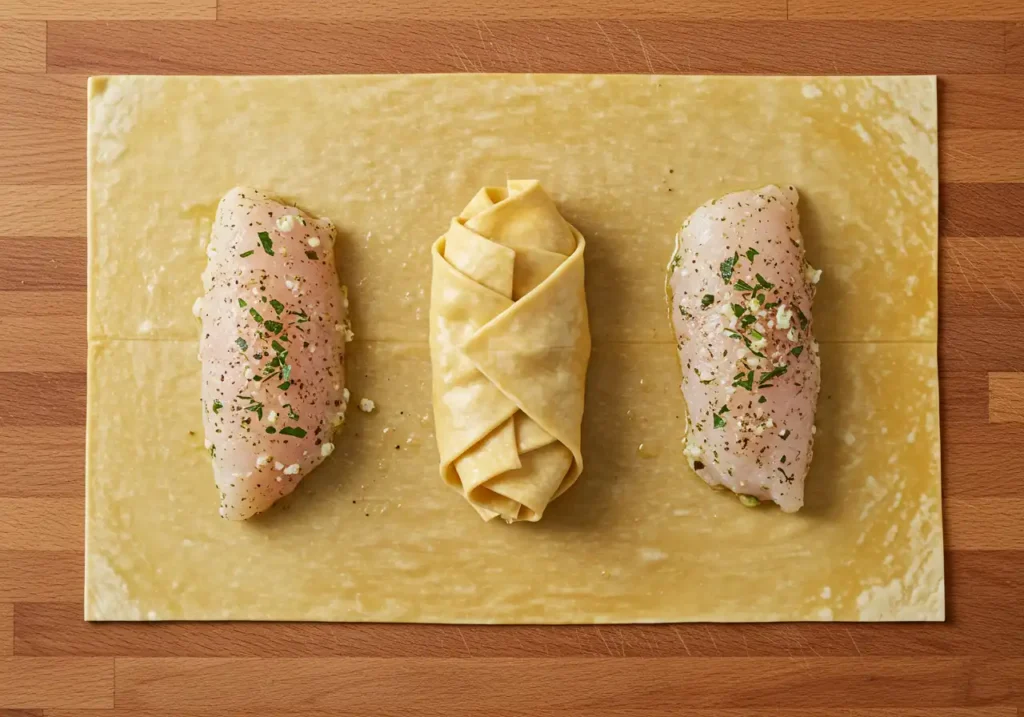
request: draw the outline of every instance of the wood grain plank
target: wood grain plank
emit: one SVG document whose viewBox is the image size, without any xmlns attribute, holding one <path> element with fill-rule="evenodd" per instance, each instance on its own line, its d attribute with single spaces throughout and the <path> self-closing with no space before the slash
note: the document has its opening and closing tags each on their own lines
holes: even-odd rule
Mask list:
<svg viewBox="0 0 1024 717">
<path fill-rule="evenodd" d="M 957 410 L 947 410 L 942 413 L 941 422 L 943 450 L 947 453 L 953 450 L 961 450 L 962 444 L 999 446 L 1006 450 L 1014 450 L 1024 442 L 1024 424 L 1009 423 L 1001 425 L 997 431 L 989 421 L 987 400 L 988 378 L 986 371 L 947 370 L 942 367 L 947 360 L 940 351 L 940 370 L 939 383 L 941 404 L 945 406 L 955 406 Z"/>
<path fill-rule="evenodd" d="M 71 20 L 76 21 L 101 20 L 215 20 L 217 13 L 217 0 L 33 0 L 29 2 L 22 0 L 0 0 L 0 20 Z"/>
<path fill-rule="evenodd" d="M 0 291 L 0 306 L 4 307 L 8 315 L 69 322 L 84 322 L 86 318 L 86 303 L 87 299 L 85 291 L 42 290 L 38 291 Z M 0 239 L 0 254 L 3 250 L 4 240 Z M 0 279 L 0 286 L 4 285 Z M 84 273 L 84 264 L 81 269 Z"/>
<path fill-rule="evenodd" d="M 911 624 L 850 624 L 841 626 L 821 623 L 744 625 L 739 624 L 602 626 L 506 626 L 384 625 L 296 623 L 83 623 L 80 603 L 20 603 L 16 605 L 15 654 L 31 656 L 241 657 L 252 658 L 327 657 L 367 657 L 423 659 L 451 656 L 476 658 L 673 657 L 740 657 L 808 660 L 823 657 L 859 658 L 997 654 L 1007 656 L 1024 656 L 1024 614 L 1004 610 L 1008 597 L 1024 591 L 1024 555 L 1019 551 L 953 551 L 946 554 L 946 576 L 950 591 L 947 623 Z"/>
<path fill-rule="evenodd" d="M 527 715 L 579 713 L 595 708 L 627 708 L 640 704 L 649 709 L 758 706 L 766 703 L 790 707 L 814 707 L 823 703 L 851 707 L 935 707 L 964 705 L 971 689 L 966 659 L 929 657 L 916 659 L 880 658 L 869 661 L 856 658 L 819 658 L 812 666 L 804 661 L 757 658 L 596 658 L 478 659 L 440 658 L 428 661 L 393 658 L 242 659 L 220 658 L 120 658 L 116 659 L 117 705 L 143 709 L 163 706 L 282 709 L 286 708 L 341 709 L 360 714 L 404 709 L 417 714 L 499 709 L 513 705 Z M 565 690 L 565 684 L 588 685 L 586 690 Z"/>
<path fill-rule="evenodd" d="M 43 709 L 0 709 L 0 717 L 45 717 Z"/>
<path fill-rule="evenodd" d="M 1017 498 L 1011 489 L 1003 496 L 987 498 L 949 499 L 944 502 L 944 515 L 946 547 L 951 550 L 1011 550 L 1024 551 L 1024 522 L 1021 518 L 1024 513 L 1024 498 Z M 1024 394 L 1018 394 L 1019 401 Z"/>
<path fill-rule="evenodd" d="M 0 543 L 5 550 L 20 551 L 82 551 L 84 536 L 84 500 L 80 498 L 33 497 L 29 498 L 0 498 Z"/>
<path fill-rule="evenodd" d="M 85 77 L 51 76 L 0 75 L 0 105 L 5 108 L 0 118 L 0 184 L 64 184 L 85 183 L 86 124 L 86 104 Z"/>
<path fill-rule="evenodd" d="M 1006 320 L 1024 312 L 1024 287 L 1020 287 L 1019 268 L 1024 266 L 1024 242 L 1020 238 L 1004 237 L 942 237 L 939 248 L 939 310 L 944 328 L 948 328 L 950 319 L 988 317 Z M 952 344 L 969 343 L 971 338 L 956 332 Z"/>
<path fill-rule="evenodd" d="M 71 427 L 57 426 L 36 427 L 0 424 L 0 443 L 3 447 L 4 465 L 4 479 L 0 481 L 0 498 L 82 496 L 84 492 L 84 426 Z"/>
<path fill-rule="evenodd" d="M 7 397 L 0 405 L 0 426 L 9 427 L 45 426 L 64 427 L 84 425 L 85 417 L 86 376 L 84 372 L 0 372 L 0 394 Z"/>
<path fill-rule="evenodd" d="M 728 19 L 735 20 L 767 19 L 786 20 L 786 0 L 734 0 L 725 4 L 714 0 L 688 0 L 684 2 L 666 3 L 661 0 L 606 0 L 596 3 L 574 0 L 553 3 L 543 0 L 521 0 L 513 4 L 492 1 L 466 0 L 379 0 L 370 4 L 359 0 L 221 0 L 219 17 L 224 20 L 289 19 L 300 17 L 304 19 L 377 20 L 395 21 L 440 19 L 478 22 L 483 33 L 489 23 L 497 21 L 569 19 L 579 21 L 593 20 L 614 22 L 630 19 L 659 18 L 678 20 Z"/>
<path fill-rule="evenodd" d="M 944 135 L 946 129 L 976 128 L 981 129 L 1024 129 L 1024 112 L 1019 111 L 1024 98 L 1024 75 L 999 74 L 995 75 L 945 75 L 939 78 L 939 126 Z"/>
<path fill-rule="evenodd" d="M 41 321 L 36 316 L 13 316 L 3 321 L 8 353 L 5 358 L 4 371 L 39 372 L 86 372 L 86 323 L 79 321 Z"/>
<path fill-rule="evenodd" d="M 0 73 L 42 73 L 46 71 L 46 27 L 44 22 L 12 22 L 0 21 Z"/>
<path fill-rule="evenodd" d="M 948 500 L 956 498 L 965 499 L 1001 497 L 1007 495 L 1007 487 L 1006 476 L 1015 474 L 1024 463 L 1024 446 L 997 444 L 993 445 L 960 443 L 953 449 L 945 450 L 943 457 L 943 496 Z"/>
<path fill-rule="evenodd" d="M 0 549 L 0 601 L 27 602 L 64 602 L 82 600 L 84 572 L 84 560 L 81 552 L 58 552 L 24 551 Z"/>
<path fill-rule="evenodd" d="M 1017 717 L 1017 709 L 1011 705 L 961 708 L 869 708 L 851 709 L 840 707 L 824 707 L 805 709 L 778 708 L 738 709 L 726 708 L 686 709 L 686 717 Z M 46 710 L 46 717 L 265 717 L 266 713 L 261 710 L 239 712 L 235 710 L 211 709 L 192 709 L 182 710 L 175 708 L 159 710 L 116 709 L 112 710 Z M 598 706 L 587 711 L 587 717 L 679 717 L 680 711 L 674 708 L 648 709 L 644 707 L 624 708 L 606 708 Z M 460 712 L 461 716 L 485 715 L 489 717 L 531 717 L 535 714 L 561 714 L 549 710 L 542 713 L 526 713 L 514 708 L 493 710 Z M 277 712 L 274 717 L 338 717 L 342 714 L 354 714 L 346 711 L 304 710 L 300 712 Z M 372 714 L 394 717 L 409 717 L 406 711 L 378 712 Z M 6 716 L 0 710 L 0 717 Z M 440 714 L 432 712 L 419 714 Z"/>
<path fill-rule="evenodd" d="M 1006 63 L 1006 72 L 1013 73 L 1024 73 L 1024 24 L 1007 25 L 1005 37 Z"/>
<path fill-rule="evenodd" d="M 0 185 L 0 196 L 4 197 L 4 212 L 0 213 L 0 237 L 58 237 L 71 238 L 84 236 L 86 232 L 86 194 L 84 185 Z"/>
<path fill-rule="evenodd" d="M 1024 236 L 1024 184 L 979 183 L 975 184 L 953 183 L 942 183 L 940 187 L 939 229 L 942 236 L 974 237 L 987 236 Z"/>
<path fill-rule="evenodd" d="M 114 670 L 113 660 L 106 658 L 16 658 L 0 658 L 0 706 L 14 708 L 46 708 L 50 707 L 95 708 L 113 708 Z"/>
<path fill-rule="evenodd" d="M 940 176 L 947 182 L 1024 182 L 1024 154 L 1021 150 L 1024 145 L 1024 130 L 965 130 L 947 129 L 942 135 L 940 143 Z"/>
<path fill-rule="evenodd" d="M 0 603 L 0 658 L 7 657 L 14 654 L 14 605 L 11 603 Z"/>
<path fill-rule="evenodd" d="M 991 372 L 988 376 L 988 414 L 990 423 L 1024 423 L 1024 377 L 1024 373 L 1011 372 L 1007 373 Z"/>
<path fill-rule="evenodd" d="M 1024 340 L 1024 327 L 1016 324 L 1011 311 L 1006 317 L 984 315 L 968 316 L 951 316 L 941 320 L 939 345 L 940 369 L 945 372 L 1007 372 L 1024 371 L 1024 356 L 1015 356 L 1013 351 L 1007 351 L 1008 341 L 1014 341 L 1018 335 Z M 987 387 L 979 398 L 987 394 Z M 979 400 L 979 405 L 983 405 L 983 401 Z"/>
<path fill-rule="evenodd" d="M 87 285 L 86 275 L 87 247 L 85 238 L 38 237 L 34 238 L 0 238 L 0 253 L 7 259 L 0 263 L 0 292 L 65 292 L 71 290 L 83 291 Z"/>
<path fill-rule="evenodd" d="M 915 0 L 908 2 L 892 2 L 888 0 L 860 0 L 853 2 L 846 0 L 789 0 L 789 18 L 865 20 L 996 20 L 1017 21 L 1024 20 L 1024 6 L 1017 0 L 990 0 L 980 3 L 975 0 Z"/>
<path fill-rule="evenodd" d="M 742 73 L 930 73 L 987 74 L 1004 72 L 1004 27 L 998 23 L 898 23 L 793 21 L 777 22 L 686 22 L 670 20 L 643 20 L 626 22 L 522 21 L 487 22 L 486 27 L 464 22 L 271 22 L 161 23 L 129 22 L 113 24 L 52 22 L 48 24 L 48 71 L 76 73 L 233 73 L 256 74 L 356 72 L 719 72 Z"/>
</svg>

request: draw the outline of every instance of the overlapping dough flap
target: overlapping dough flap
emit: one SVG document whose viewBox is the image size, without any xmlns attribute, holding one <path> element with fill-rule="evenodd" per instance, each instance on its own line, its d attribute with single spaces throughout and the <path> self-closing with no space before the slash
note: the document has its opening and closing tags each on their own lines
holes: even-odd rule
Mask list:
<svg viewBox="0 0 1024 717">
<path fill-rule="evenodd" d="M 537 181 L 508 181 L 507 188 L 483 188 L 434 244 L 430 329 L 436 431 L 444 480 L 461 492 L 486 521 L 500 515 L 507 521 L 539 521 L 548 503 L 569 488 L 582 472 L 580 434 L 590 339 L 584 289 L 583 236 L 565 221 Z"/>
</svg>

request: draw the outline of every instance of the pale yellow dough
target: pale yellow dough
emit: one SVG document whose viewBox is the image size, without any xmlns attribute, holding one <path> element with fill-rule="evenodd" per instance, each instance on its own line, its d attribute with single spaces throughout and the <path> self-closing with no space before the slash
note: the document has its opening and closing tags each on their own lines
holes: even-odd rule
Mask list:
<svg viewBox="0 0 1024 717">
<path fill-rule="evenodd" d="M 944 617 L 936 326 L 937 175 L 934 78 L 503 76 L 234 78 L 115 77 L 92 80 L 89 107 L 89 385 L 87 431 L 86 616 L 91 619 L 258 619 L 531 623 L 663 621 L 934 620 Z M 585 475 L 535 523 L 481 522 L 439 478 L 428 341 L 433 242 L 481 186 L 503 186 L 508 177 L 538 178 L 564 218 L 586 237 L 586 290 L 592 340 L 582 432 Z M 205 247 L 218 198 L 239 182 L 260 186 L 337 225 L 340 278 L 349 286 L 354 337 L 345 355 L 352 400 L 373 399 L 374 413 L 350 411 L 331 456 L 268 514 L 239 525 L 216 516 L 217 493 L 203 441 L 193 300 L 201 294 Z M 745 508 L 733 496 L 714 493 L 688 469 L 682 452 L 685 424 L 675 346 L 664 312 L 664 268 L 681 221 L 702 202 L 735 190 L 781 182 L 797 185 L 809 261 L 824 272 L 814 307 L 823 368 L 815 457 L 800 514 Z"/>
<path fill-rule="evenodd" d="M 430 322 L 435 427 L 444 481 L 460 491 L 485 521 L 499 516 L 508 522 L 540 520 L 548 503 L 566 491 L 582 473 L 581 432 L 587 364 L 591 347 L 584 283 L 584 238 L 561 215 L 538 181 L 508 181 L 506 188 L 482 188 L 433 246 Z"/>
</svg>

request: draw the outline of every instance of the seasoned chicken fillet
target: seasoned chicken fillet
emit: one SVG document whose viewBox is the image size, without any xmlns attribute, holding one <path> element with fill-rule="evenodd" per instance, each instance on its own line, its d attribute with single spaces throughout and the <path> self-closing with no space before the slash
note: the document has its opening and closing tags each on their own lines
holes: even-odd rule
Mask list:
<svg viewBox="0 0 1024 717">
<path fill-rule="evenodd" d="M 683 375 L 681 388 L 689 412 L 685 453 L 690 465 L 710 486 L 723 486 L 739 494 L 746 505 L 770 499 L 788 513 L 803 506 L 804 481 L 812 459 L 815 407 L 820 385 L 819 349 L 813 335 L 812 304 L 819 273 L 807 264 L 799 226 L 796 188 L 768 186 L 759 190 L 733 193 L 702 205 L 683 223 L 670 264 L 667 290 Z"/>
<path fill-rule="evenodd" d="M 228 519 L 243 520 L 269 508 L 275 501 L 293 491 L 301 479 L 333 452 L 332 434 L 343 423 L 347 402 L 344 368 L 345 343 L 348 330 L 346 294 L 339 282 L 334 263 L 334 228 L 329 220 L 316 218 L 251 188 L 234 188 L 220 201 L 208 250 L 209 262 L 203 276 L 205 295 L 196 301 L 194 311 L 202 323 L 199 357 L 203 365 L 202 405 L 207 447 L 213 458 L 215 479 L 221 493 L 220 515 Z"/>
</svg>

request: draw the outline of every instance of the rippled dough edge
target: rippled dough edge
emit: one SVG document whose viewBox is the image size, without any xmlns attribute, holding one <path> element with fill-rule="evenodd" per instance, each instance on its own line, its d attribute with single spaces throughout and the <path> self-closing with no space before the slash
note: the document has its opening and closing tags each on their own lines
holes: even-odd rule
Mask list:
<svg viewBox="0 0 1024 717">
<path fill-rule="evenodd" d="M 430 327 L 433 404 L 442 478 L 460 492 L 485 521 L 499 516 L 507 522 L 540 520 L 547 505 L 570 487 L 582 473 L 581 433 L 586 375 L 591 345 L 584 285 L 584 237 L 562 217 L 554 203 L 536 180 L 509 180 L 506 187 L 483 187 L 433 246 Z"/>
</svg>

